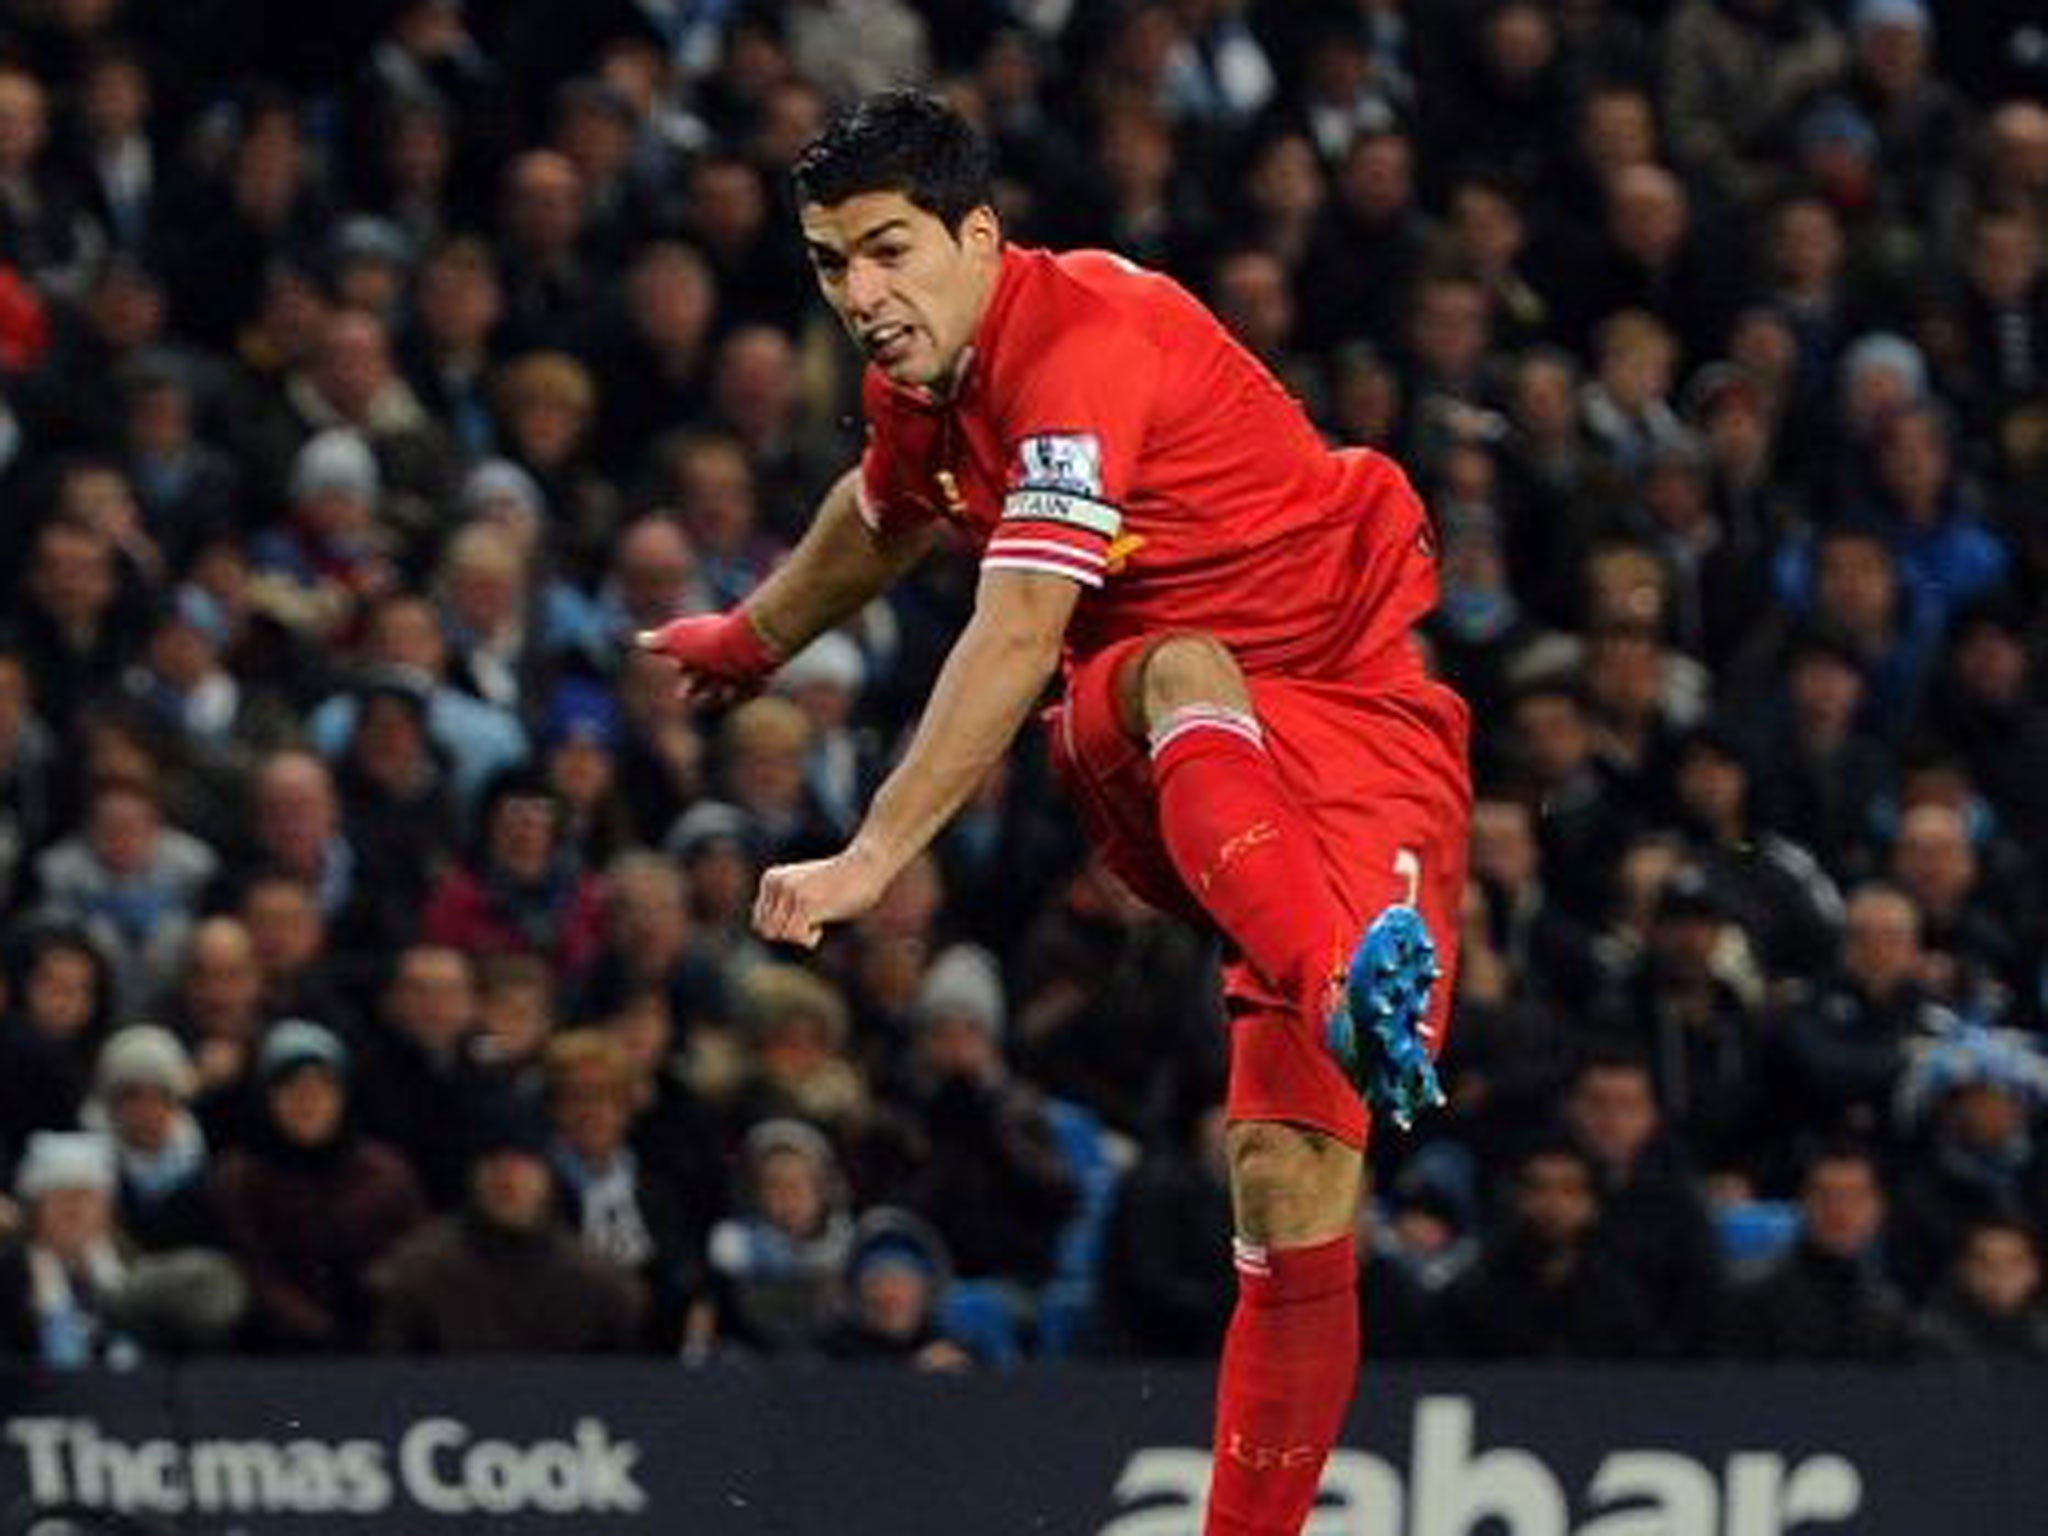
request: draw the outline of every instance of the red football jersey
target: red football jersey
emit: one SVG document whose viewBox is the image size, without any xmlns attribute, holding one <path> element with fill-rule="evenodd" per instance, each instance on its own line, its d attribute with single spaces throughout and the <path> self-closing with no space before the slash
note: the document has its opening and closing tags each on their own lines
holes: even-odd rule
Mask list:
<svg viewBox="0 0 2048 1536">
<path fill-rule="evenodd" d="M 863 381 L 868 440 L 862 464 L 862 512 L 875 526 L 896 527 L 949 517 L 981 548 L 984 567 L 1052 571 L 1086 587 L 1066 637 L 1073 661 L 1131 634 L 1195 629 L 1224 641 L 1247 670 L 1375 685 L 1412 676 L 1419 668 L 1404 638 L 1436 601 L 1435 561 L 1423 509 L 1399 467 L 1377 452 L 1329 450 L 1295 400 L 1205 307 L 1172 280 L 1102 251 L 1055 253 L 1008 246 L 999 280 L 948 398 L 893 384 L 872 367 Z"/>
</svg>

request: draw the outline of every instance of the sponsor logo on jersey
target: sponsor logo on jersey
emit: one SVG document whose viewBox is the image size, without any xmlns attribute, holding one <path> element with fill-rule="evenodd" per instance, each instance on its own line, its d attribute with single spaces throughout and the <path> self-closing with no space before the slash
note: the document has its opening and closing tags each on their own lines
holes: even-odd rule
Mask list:
<svg viewBox="0 0 2048 1536">
<path fill-rule="evenodd" d="M 1090 433 L 1039 435 L 1023 439 L 1019 446 L 1019 462 L 1016 485 L 1018 490 L 1039 490 L 1101 499 L 1102 495 L 1101 453 L 1098 438 Z"/>
</svg>

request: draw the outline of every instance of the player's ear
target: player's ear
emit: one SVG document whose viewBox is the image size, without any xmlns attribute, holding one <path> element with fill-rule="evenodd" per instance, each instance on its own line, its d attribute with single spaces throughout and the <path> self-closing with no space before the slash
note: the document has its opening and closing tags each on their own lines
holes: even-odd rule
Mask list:
<svg viewBox="0 0 2048 1536">
<path fill-rule="evenodd" d="M 999 218 L 991 206 L 984 204 L 971 209 L 963 216 L 960 227 L 960 239 L 963 246 L 982 254 L 993 254 L 1000 248 L 1002 236 Z"/>
</svg>

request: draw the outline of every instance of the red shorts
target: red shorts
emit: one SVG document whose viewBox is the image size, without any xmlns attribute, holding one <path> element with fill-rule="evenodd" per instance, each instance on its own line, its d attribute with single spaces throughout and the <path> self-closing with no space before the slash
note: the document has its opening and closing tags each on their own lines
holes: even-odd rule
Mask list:
<svg viewBox="0 0 2048 1536">
<path fill-rule="evenodd" d="M 1278 676 L 1249 676 L 1247 685 L 1280 779 L 1315 831 L 1326 876 L 1350 930 L 1341 937 L 1344 952 L 1388 905 L 1406 902 L 1417 906 L 1435 943 L 1445 973 L 1433 991 L 1428 1028 L 1433 1051 L 1441 1048 L 1448 1022 L 1464 883 L 1470 798 L 1466 706 L 1452 691 L 1422 676 L 1382 690 Z M 1153 906 L 1207 924 L 1206 915 L 1176 873 L 1161 838 L 1148 749 L 1125 732 L 1117 708 L 1117 674 L 1155 638 L 1139 636 L 1109 646 L 1073 670 L 1050 732 L 1054 766 L 1090 838 L 1112 870 Z M 1227 1115 L 1232 1120 L 1272 1120 L 1306 1125 L 1358 1147 L 1365 1143 L 1367 1118 L 1359 1095 L 1322 1042 L 1322 1019 L 1304 1019 L 1297 1008 L 1267 988 L 1234 950 L 1227 951 L 1222 980 L 1231 1033 Z"/>
</svg>

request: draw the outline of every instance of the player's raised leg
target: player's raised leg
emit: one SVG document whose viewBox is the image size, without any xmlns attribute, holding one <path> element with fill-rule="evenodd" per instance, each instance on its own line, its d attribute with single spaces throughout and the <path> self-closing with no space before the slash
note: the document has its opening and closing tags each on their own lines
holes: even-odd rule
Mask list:
<svg viewBox="0 0 2048 1536">
<path fill-rule="evenodd" d="M 1161 841 L 1188 891 L 1271 989 L 1323 1035 L 1343 1070 L 1372 1106 L 1405 1127 L 1418 1110 L 1442 1098 L 1420 1030 L 1438 965 L 1430 934 L 1409 899 L 1377 914 L 1362 934 L 1346 917 L 1314 828 L 1281 779 L 1242 673 L 1228 649 L 1210 636 L 1191 633 L 1165 636 L 1135 653 L 1116 678 L 1117 703 L 1126 731 L 1148 742 Z"/>
<path fill-rule="evenodd" d="M 1243 676 L 1229 649 L 1205 634 L 1166 635 L 1137 654 L 1116 680 L 1126 730 L 1149 744 L 1161 839 L 1187 890 L 1274 991 L 1308 1013 L 1318 1009 L 1351 944 L 1312 828 L 1280 780 Z"/>
</svg>

